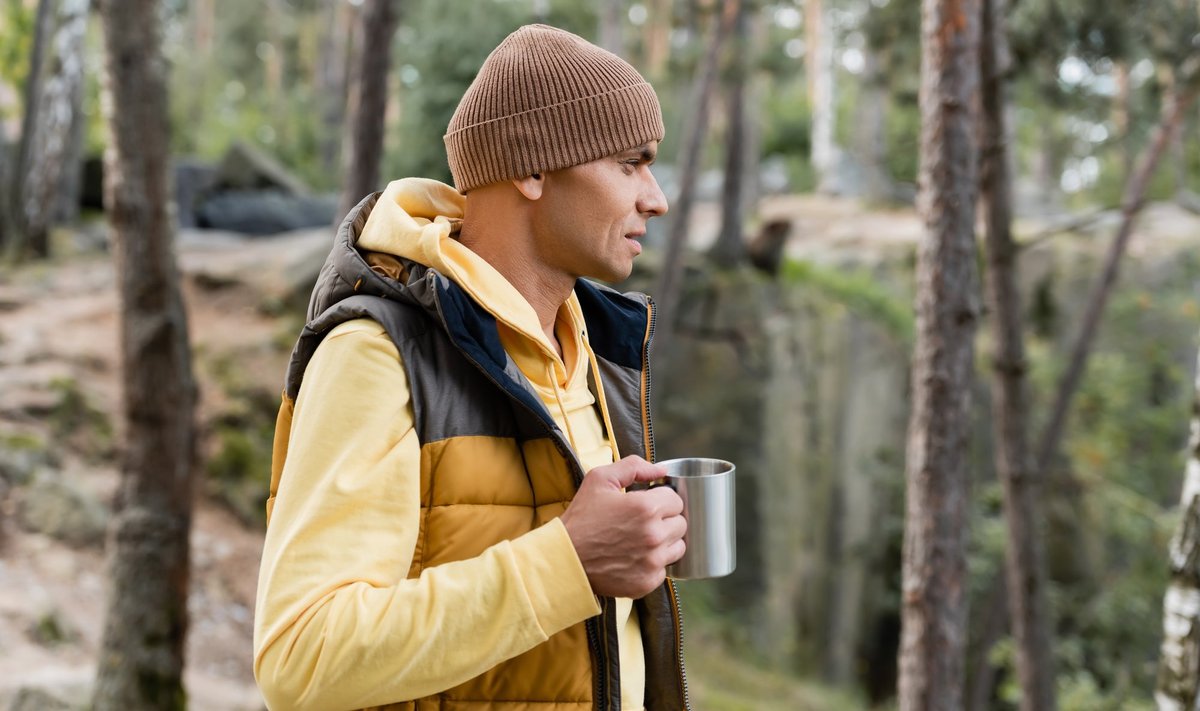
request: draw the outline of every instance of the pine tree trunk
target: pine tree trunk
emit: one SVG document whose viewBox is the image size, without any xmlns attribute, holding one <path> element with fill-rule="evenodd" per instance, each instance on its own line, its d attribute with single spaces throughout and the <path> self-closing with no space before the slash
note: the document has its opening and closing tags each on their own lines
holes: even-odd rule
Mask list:
<svg viewBox="0 0 1200 711">
<path fill-rule="evenodd" d="M 822 192 L 836 192 L 840 189 L 836 175 L 837 150 L 835 144 L 836 111 L 834 69 L 835 35 L 824 6 L 826 0 L 805 0 L 806 59 L 811 117 L 811 160 L 817 179 L 817 189 Z"/>
<path fill-rule="evenodd" d="M 47 257 L 49 252 L 48 235 L 55 213 L 64 172 L 77 167 L 69 162 L 75 159 L 70 154 L 81 101 L 84 78 L 84 43 L 90 0 L 62 0 L 57 16 L 56 28 L 53 35 L 51 70 L 45 77 L 38 101 L 37 120 L 29 137 L 29 153 L 22 194 L 21 214 L 24 248 L 37 257 Z M 18 252 L 24 250 L 18 245 Z"/>
<path fill-rule="evenodd" d="M 174 258 L 168 144 L 168 109 L 159 4 L 153 0 L 104 0 L 101 12 L 105 39 L 110 142 L 106 157 L 105 205 L 111 223 L 121 307 L 120 328 L 125 441 L 122 448 L 120 500 L 110 536 L 110 587 L 93 705 L 99 711 L 182 709 L 185 705 L 182 677 L 187 620 L 187 595 L 189 571 L 189 533 L 192 503 L 193 423 L 194 394 L 186 321 Z"/>
<path fill-rule="evenodd" d="M 321 109 L 322 131 L 318 149 L 322 168 L 326 175 L 334 175 L 338 170 L 346 103 L 347 99 L 350 41 L 357 18 L 354 6 L 349 3 L 336 3 L 327 6 L 323 16 L 327 24 L 322 36 L 315 80 L 318 88 L 317 94 Z"/>
<path fill-rule="evenodd" d="M 396 0 L 365 0 L 361 16 L 361 50 L 357 53 L 358 61 L 355 81 L 358 99 L 351 118 L 349 148 L 345 153 L 345 179 L 339 207 L 338 216 L 344 215 L 365 196 L 379 189 L 381 160 L 384 146 L 384 121 L 387 103 L 388 75 L 391 62 L 391 44 L 398 22 Z"/>
<path fill-rule="evenodd" d="M 52 30 L 56 4 L 55 0 L 39 0 L 36 11 L 28 72 L 25 80 L 21 132 L 14 150 L 13 170 L 10 175 L 7 212 L 0 219 L 5 219 L 6 252 L 11 257 L 22 257 L 26 247 L 26 227 L 24 215 L 27 178 L 30 168 L 34 161 L 34 139 L 39 118 L 38 114 L 41 104 L 43 76 L 46 63 L 45 58 Z"/>
<path fill-rule="evenodd" d="M 735 266 L 744 259 L 746 253 L 743 230 L 747 170 L 746 139 L 746 84 L 749 79 L 747 33 L 748 0 L 741 0 L 735 13 L 730 45 L 731 57 L 726 79 L 727 133 L 724 147 L 725 155 L 721 209 L 721 225 L 710 255 L 715 262 L 727 268 Z"/>
<path fill-rule="evenodd" d="M 1026 384 L 1027 369 L 1022 328 L 1022 311 L 1017 283 L 1018 251 L 1011 234 L 1012 214 L 1006 119 L 1006 75 L 1009 63 L 1006 29 L 1006 0 L 982 0 L 981 66 L 982 94 L 981 199 L 986 226 L 987 296 L 994 345 L 992 387 L 993 433 L 996 445 L 996 467 L 1003 491 L 1003 507 L 1007 524 L 1006 573 L 1009 614 L 1016 645 L 1016 666 L 1021 689 L 1021 711 L 1049 711 L 1055 708 L 1055 677 L 1051 638 L 1052 624 L 1047 603 L 1040 509 L 1040 479 L 1033 467 L 1025 428 L 1029 417 Z"/>
<path fill-rule="evenodd" d="M 912 370 L 912 401 L 906 459 L 906 515 L 904 541 L 898 702 L 900 711 L 959 711 L 963 705 L 967 610 L 966 581 L 967 507 L 969 484 L 967 465 L 974 336 L 978 319 L 974 226 L 977 157 L 971 108 L 978 85 L 979 3 L 974 0 L 922 0 L 922 61 L 920 103 L 922 117 L 919 208 L 927 233 L 919 249 L 917 269 L 916 332 Z"/>
<path fill-rule="evenodd" d="M 1089 296 L 1080 331 L 1073 346 L 1066 369 L 1060 380 L 1049 419 L 1038 445 L 1036 464 L 1038 472 L 1047 472 L 1054 461 L 1060 445 L 1069 408 L 1085 369 L 1108 298 L 1117 280 L 1120 263 L 1130 239 L 1134 222 L 1144 204 L 1145 194 L 1151 179 L 1166 149 L 1178 129 L 1184 115 L 1196 99 L 1196 88 L 1190 88 L 1186 94 L 1172 93 L 1164 98 L 1161 117 L 1151 141 L 1142 152 L 1136 169 L 1126 184 L 1122 205 L 1121 222 L 1109 250 L 1101 276 Z"/>
<path fill-rule="evenodd" d="M 1155 697 L 1159 711 L 1192 711 L 1200 701 L 1200 352 L 1198 354 L 1188 453 L 1181 499 L 1182 517 L 1170 544 L 1169 556 L 1171 579 L 1163 599 L 1163 640 L 1161 645 L 1157 687 Z"/>
<path fill-rule="evenodd" d="M 721 16 L 714 18 L 713 33 L 693 89 L 691 106 L 687 114 L 689 118 L 679 157 L 679 194 L 671 206 L 671 218 L 661 275 L 654 295 L 658 302 L 659 326 L 654 348 L 659 351 L 670 342 L 677 316 L 675 311 L 678 300 L 693 200 L 695 179 L 702 161 L 703 140 L 707 132 L 707 118 L 710 99 L 716 79 L 720 51 L 730 31 L 741 0 L 723 0 Z"/>
<path fill-rule="evenodd" d="M 643 32 L 644 54 L 645 58 L 644 63 L 646 73 L 652 81 L 661 77 L 665 69 L 670 50 L 670 35 L 673 24 L 672 0 L 649 0 L 648 4 L 649 8 L 647 21 L 644 26 Z"/>
</svg>

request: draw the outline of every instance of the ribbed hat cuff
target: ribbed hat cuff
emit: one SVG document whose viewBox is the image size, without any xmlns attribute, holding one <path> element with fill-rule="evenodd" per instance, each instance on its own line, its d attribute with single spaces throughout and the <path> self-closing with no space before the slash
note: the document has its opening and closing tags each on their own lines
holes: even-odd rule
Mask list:
<svg viewBox="0 0 1200 711">
<path fill-rule="evenodd" d="M 465 127 L 444 137 L 448 159 L 456 188 L 461 192 L 492 183 L 528 176 L 535 172 L 552 171 L 588 162 L 654 141 L 661 141 L 665 133 L 657 98 L 650 84 L 643 82 L 605 93 L 528 111 Z"/>
</svg>

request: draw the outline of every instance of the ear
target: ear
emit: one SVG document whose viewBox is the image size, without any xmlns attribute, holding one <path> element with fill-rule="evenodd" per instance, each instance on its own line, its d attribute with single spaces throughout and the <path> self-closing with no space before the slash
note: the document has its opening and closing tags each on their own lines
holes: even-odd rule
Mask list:
<svg viewBox="0 0 1200 711">
<path fill-rule="evenodd" d="M 542 173 L 534 173 L 528 176 L 511 180 L 513 184 L 520 193 L 527 199 L 532 201 L 540 199 L 543 192 L 545 182 Z"/>
</svg>

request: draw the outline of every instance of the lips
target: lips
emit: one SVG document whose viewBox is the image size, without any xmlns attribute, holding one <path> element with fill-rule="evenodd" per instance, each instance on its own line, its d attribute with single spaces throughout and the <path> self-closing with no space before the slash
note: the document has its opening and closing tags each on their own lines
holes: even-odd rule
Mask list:
<svg viewBox="0 0 1200 711">
<path fill-rule="evenodd" d="M 635 255 L 641 254 L 643 247 L 638 240 L 639 239 L 644 236 L 644 232 L 628 233 L 625 236 L 633 248 Z"/>
</svg>

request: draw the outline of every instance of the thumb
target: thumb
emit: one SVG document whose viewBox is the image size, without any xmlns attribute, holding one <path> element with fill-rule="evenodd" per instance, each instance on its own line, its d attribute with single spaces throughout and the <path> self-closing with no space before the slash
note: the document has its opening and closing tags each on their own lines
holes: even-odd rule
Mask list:
<svg viewBox="0 0 1200 711">
<path fill-rule="evenodd" d="M 654 482 L 667 474 L 665 468 L 651 463 L 636 455 L 629 455 L 613 465 L 610 470 L 613 483 L 624 489 L 637 482 Z"/>
</svg>

